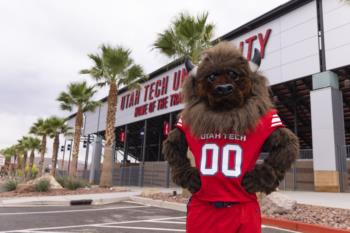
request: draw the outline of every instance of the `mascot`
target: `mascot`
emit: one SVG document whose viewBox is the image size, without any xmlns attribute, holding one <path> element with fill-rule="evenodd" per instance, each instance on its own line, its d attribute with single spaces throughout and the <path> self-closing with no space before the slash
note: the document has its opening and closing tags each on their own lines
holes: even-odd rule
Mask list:
<svg viewBox="0 0 350 233">
<path fill-rule="evenodd" d="M 259 206 L 255 192 L 271 193 L 278 187 L 286 172 L 295 160 L 299 152 L 298 139 L 289 129 L 285 128 L 271 102 L 266 78 L 257 72 L 261 59 L 259 51 L 255 49 L 252 61 L 248 61 L 230 42 L 221 42 L 204 51 L 198 66 L 194 66 L 190 60 L 186 60 L 185 64 L 189 74 L 183 86 L 183 93 L 185 108 L 181 113 L 175 129 L 172 130 L 163 145 L 163 153 L 166 157 L 172 169 L 172 179 L 178 185 L 189 190 L 192 194 L 188 207 L 186 229 L 188 233 L 261 233 L 261 218 Z M 268 157 L 260 164 L 255 164 L 262 149 L 269 152 Z M 194 156 L 196 166 L 192 167 L 187 156 L 188 147 Z"/>
</svg>

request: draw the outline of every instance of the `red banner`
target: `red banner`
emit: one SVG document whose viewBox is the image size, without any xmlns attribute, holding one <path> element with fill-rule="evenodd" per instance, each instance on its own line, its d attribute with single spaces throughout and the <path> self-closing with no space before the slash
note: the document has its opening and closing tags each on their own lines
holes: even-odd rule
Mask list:
<svg viewBox="0 0 350 233">
<path fill-rule="evenodd" d="M 125 133 L 126 132 L 122 131 L 119 136 L 120 141 L 123 142 L 125 141 Z"/>
<path fill-rule="evenodd" d="M 169 136 L 168 135 L 170 131 L 170 127 L 168 122 L 166 121 L 164 121 L 163 124 L 163 133 L 165 136 Z"/>
</svg>

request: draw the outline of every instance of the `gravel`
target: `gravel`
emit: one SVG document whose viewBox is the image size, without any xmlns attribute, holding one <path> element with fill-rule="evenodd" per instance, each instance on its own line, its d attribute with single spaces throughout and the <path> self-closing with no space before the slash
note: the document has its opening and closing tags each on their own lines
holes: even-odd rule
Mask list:
<svg viewBox="0 0 350 233">
<path fill-rule="evenodd" d="M 344 209 L 323 207 L 301 204 L 297 204 L 295 210 L 289 213 L 285 214 L 279 214 L 269 215 L 262 213 L 265 216 L 278 219 L 283 219 L 301 222 L 310 224 L 314 224 L 337 228 L 350 230 L 350 210 Z M 188 202 L 188 198 L 183 197 L 180 195 L 175 195 L 164 193 L 152 193 L 154 194 L 142 195 L 141 196 L 158 200 L 168 201 L 173 202 L 182 203 L 186 204 Z"/>
</svg>

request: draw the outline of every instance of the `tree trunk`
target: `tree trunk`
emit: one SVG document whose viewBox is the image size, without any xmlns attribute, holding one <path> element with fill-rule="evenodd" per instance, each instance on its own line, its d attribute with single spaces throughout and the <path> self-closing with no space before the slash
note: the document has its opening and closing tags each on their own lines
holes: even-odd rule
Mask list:
<svg viewBox="0 0 350 233">
<path fill-rule="evenodd" d="M 103 163 L 102 171 L 100 179 L 100 187 L 111 187 L 112 185 L 112 169 L 114 165 L 112 155 L 113 157 L 113 145 L 115 137 L 115 133 L 114 129 L 115 123 L 116 108 L 117 100 L 117 87 L 116 83 L 111 83 L 110 86 L 108 98 L 108 105 L 106 125 L 107 125 L 106 130 L 105 136 L 106 140 L 104 152 Z"/>
<path fill-rule="evenodd" d="M 34 162 L 34 151 L 33 149 L 30 153 L 29 162 L 29 176 L 32 177 L 32 170 Z"/>
<path fill-rule="evenodd" d="M 44 158 L 46 150 L 46 135 L 43 135 L 42 138 L 41 147 L 40 151 L 41 155 L 39 163 L 38 174 L 39 172 L 39 177 L 42 176 L 43 172 Z"/>
<path fill-rule="evenodd" d="M 14 177 L 16 174 L 16 164 L 17 156 L 15 153 L 14 158 L 14 164 L 13 162 L 11 169 L 12 167 L 11 171 Z"/>
<path fill-rule="evenodd" d="M 26 171 L 25 171 L 27 160 L 28 154 L 26 150 L 23 155 L 22 170 L 22 172 L 24 177 L 27 177 Z"/>
<path fill-rule="evenodd" d="M 78 160 L 79 150 L 80 141 L 82 124 L 83 124 L 83 113 L 81 107 L 79 107 L 77 113 L 76 117 L 75 126 L 74 141 L 72 155 L 72 160 L 70 164 L 70 174 L 68 174 L 72 177 L 76 177 Z"/>
<path fill-rule="evenodd" d="M 56 134 L 54 139 L 53 146 L 52 164 L 52 168 L 51 169 L 50 175 L 55 176 L 56 172 L 57 159 L 59 146 L 59 134 Z"/>
</svg>

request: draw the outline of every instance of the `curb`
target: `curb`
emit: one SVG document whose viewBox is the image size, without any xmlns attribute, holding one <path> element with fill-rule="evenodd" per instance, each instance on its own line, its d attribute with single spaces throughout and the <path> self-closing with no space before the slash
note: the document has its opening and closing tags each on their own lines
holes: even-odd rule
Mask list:
<svg viewBox="0 0 350 233">
<path fill-rule="evenodd" d="M 10 199 L 0 200 L 0 207 L 16 207 L 20 206 L 24 207 L 37 206 L 70 206 L 72 202 L 75 203 L 79 203 L 86 202 L 86 200 L 91 200 L 91 205 L 102 205 L 115 203 L 130 200 L 130 196 L 108 197 L 79 197 L 79 194 L 75 197 L 63 198 L 63 200 L 51 200 L 51 195 L 48 199 L 44 200 L 12 200 Z"/>
<path fill-rule="evenodd" d="M 130 200 L 130 197 L 126 196 L 124 197 L 107 198 L 97 198 L 93 199 L 91 206 L 92 205 L 102 205 L 115 203 L 119 202 L 126 201 Z"/>
<path fill-rule="evenodd" d="M 44 200 L 46 201 L 37 201 L 19 202 L 8 202 L 2 203 L 1 202 L 0 207 L 29 207 L 48 206 L 70 206 L 70 200 L 58 201 L 48 201 Z"/>
<path fill-rule="evenodd" d="M 262 216 L 262 223 L 265 225 L 274 226 L 282 228 L 305 233 L 350 233 L 350 230 L 345 230 L 319 225 L 305 223 L 294 221 L 282 219 L 278 219 L 272 218 L 266 216 Z"/>
<path fill-rule="evenodd" d="M 134 197 L 130 197 L 129 200 L 142 204 L 147 205 L 158 207 L 162 208 L 171 209 L 183 212 L 187 212 L 187 209 L 186 204 L 177 203 L 173 202 L 164 201 L 160 200 L 156 200 L 148 198 L 133 196 Z"/>
</svg>

